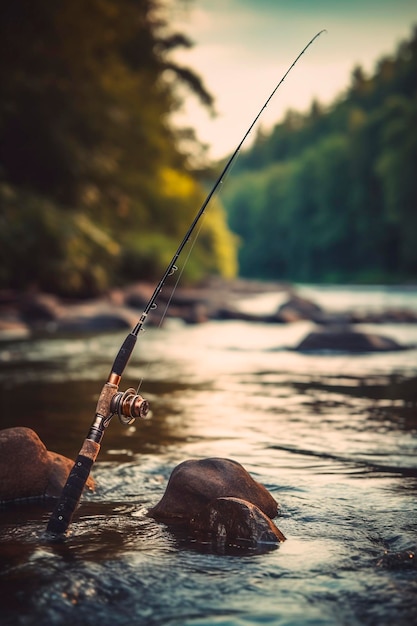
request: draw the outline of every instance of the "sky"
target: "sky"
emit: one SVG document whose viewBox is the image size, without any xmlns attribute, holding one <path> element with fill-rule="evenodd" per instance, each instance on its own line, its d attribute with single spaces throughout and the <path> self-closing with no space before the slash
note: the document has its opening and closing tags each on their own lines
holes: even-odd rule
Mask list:
<svg viewBox="0 0 417 626">
<path fill-rule="evenodd" d="M 213 119 L 195 97 L 186 92 L 185 109 L 176 117 L 176 123 L 193 127 L 199 139 L 209 146 L 209 156 L 214 159 L 224 157 L 235 149 L 275 86 L 299 53 L 315 34 L 323 29 L 327 31 L 316 40 L 295 66 L 265 110 L 244 148 L 248 147 L 259 129 L 267 130 L 282 119 L 289 108 L 304 113 L 315 99 L 324 105 L 330 104 L 348 88 L 353 68 L 359 64 L 370 75 L 381 57 L 394 54 L 398 44 L 410 37 L 417 22 L 417 0 L 182 0 L 174 0 L 176 8 L 171 17 L 171 27 L 188 36 L 195 43 L 192 49 L 175 51 L 175 61 L 193 69 L 203 80 L 209 92 L 214 96 L 217 116 Z"/>
</svg>

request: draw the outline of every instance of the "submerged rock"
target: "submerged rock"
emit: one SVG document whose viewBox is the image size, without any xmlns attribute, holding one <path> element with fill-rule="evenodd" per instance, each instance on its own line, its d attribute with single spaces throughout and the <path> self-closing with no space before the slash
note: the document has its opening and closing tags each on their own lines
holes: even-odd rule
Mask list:
<svg viewBox="0 0 417 626">
<path fill-rule="evenodd" d="M 0 502 L 6 502 L 28 498 L 58 497 L 66 481 L 73 464 L 72 460 L 64 456 L 48 450 L 36 433 L 32 429 L 24 427 L 16 427 L 0 430 Z M 93 490 L 94 486 L 93 478 L 88 478 L 87 487 Z"/>
<path fill-rule="evenodd" d="M 396 570 L 411 569 L 417 569 L 416 549 L 408 549 L 397 552 L 387 552 L 379 559 L 377 563 L 377 567 Z"/>
<path fill-rule="evenodd" d="M 200 511 L 190 522 L 190 528 L 198 534 L 206 535 L 208 533 L 214 537 L 216 541 L 231 544 L 255 546 L 260 543 L 271 543 L 276 544 L 285 541 L 285 537 L 268 516 L 263 513 L 257 506 L 240 498 L 223 497 L 213 500 Z"/>
<path fill-rule="evenodd" d="M 245 500 L 255 505 L 269 517 L 273 518 L 277 515 L 278 504 L 264 486 L 254 480 L 241 464 L 233 460 L 220 458 L 210 458 L 199 460 L 186 460 L 174 469 L 171 475 L 164 495 L 158 504 L 149 511 L 149 515 L 157 519 L 168 520 L 179 520 L 188 521 L 199 513 L 212 500 L 222 497 L 233 497 Z"/>
</svg>

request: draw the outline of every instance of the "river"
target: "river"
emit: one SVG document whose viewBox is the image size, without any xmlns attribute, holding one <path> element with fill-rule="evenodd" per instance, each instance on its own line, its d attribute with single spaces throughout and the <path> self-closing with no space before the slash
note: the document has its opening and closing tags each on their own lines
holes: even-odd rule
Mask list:
<svg viewBox="0 0 417 626">
<path fill-rule="evenodd" d="M 120 388 L 141 384 L 141 394 L 151 402 L 152 419 L 125 428 L 114 419 L 106 433 L 93 473 L 98 485 L 96 493 L 84 495 L 65 543 L 49 543 L 43 536 L 52 505 L 28 504 L 0 508 L 0 621 L 3 626 L 82 625 L 143 626 L 242 626 L 409 625 L 417 622 L 417 444 L 417 409 L 413 401 L 417 371 L 417 349 L 375 354 L 300 354 L 292 349 L 312 328 L 309 322 L 280 325 L 228 321 L 189 326 L 169 319 L 162 329 L 149 328 L 141 335 Z M 98 394 L 125 333 L 100 336 L 36 339 L 0 344 L 0 427 L 27 426 L 35 429 L 48 448 L 74 458 L 90 426 Z M 146 517 L 146 510 L 160 500 L 172 469 L 184 459 L 223 456 L 239 461 L 280 502 L 280 516 L 274 520 L 288 541 L 270 550 L 218 550 Z M 407 306 L 417 311 L 416 289 L 305 288 L 300 292 L 331 309 Z M 368 329 L 417 346 L 417 324 L 380 325 Z M 275 294 L 265 294 L 241 303 L 248 310 L 270 310 L 280 298 Z"/>
</svg>

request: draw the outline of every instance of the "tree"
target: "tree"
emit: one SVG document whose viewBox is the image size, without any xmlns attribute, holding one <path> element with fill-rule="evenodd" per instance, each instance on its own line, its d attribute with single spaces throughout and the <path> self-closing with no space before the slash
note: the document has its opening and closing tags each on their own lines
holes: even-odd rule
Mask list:
<svg viewBox="0 0 417 626">
<path fill-rule="evenodd" d="M 3 7 L 0 34 L 3 61 L 0 71 L 3 97 L 0 103 L 0 197 L 5 226 L 2 237 L 12 242 L 3 258 L 2 284 L 22 288 L 27 284 L 21 256 L 15 251 L 17 231 L 11 224 L 20 220 L 24 238 L 27 219 L 38 232 L 30 247 L 31 254 L 44 260 L 31 280 L 44 288 L 78 294 L 101 290 L 113 282 L 133 277 L 131 271 L 124 275 L 130 258 L 136 270 L 135 277 L 153 279 L 158 272 L 168 249 L 172 250 L 205 193 L 190 168 L 187 156 L 179 148 L 179 134 L 171 125 L 170 115 L 180 104 L 176 84 L 184 82 L 210 107 L 212 100 L 199 77 L 191 71 L 172 62 L 170 54 L 177 46 L 189 46 L 190 42 L 181 34 L 171 33 L 164 17 L 164 4 L 157 0 L 61 0 L 55 2 L 17 0 Z M 227 236 L 226 222 L 220 211 L 211 227 Z M 203 273 L 214 266 L 218 272 L 227 271 L 221 262 L 211 262 L 198 271 Z M 229 237 L 228 258 L 223 261 L 231 268 L 234 256 L 233 238 Z M 187 190 L 176 193 L 165 181 L 169 176 Z M 149 245 L 159 235 L 164 246 Z M 47 266 L 57 268 L 53 274 L 45 270 Z M 40 221 L 31 219 L 34 210 Z M 199 273 L 190 268 L 190 274 Z"/>
<path fill-rule="evenodd" d="M 240 160 L 238 172 L 224 197 L 230 226 L 242 238 L 239 256 L 241 272 L 244 276 L 302 281 L 342 281 L 369 282 L 415 280 L 417 265 L 417 179 L 414 172 L 417 159 L 417 95 L 415 78 L 417 74 L 417 28 L 409 42 L 401 43 L 395 55 L 383 58 L 377 65 L 374 75 L 367 77 L 360 67 L 354 69 L 350 88 L 324 111 L 316 102 L 305 116 L 290 110 L 281 122 L 268 134 L 264 133 Z"/>
<path fill-rule="evenodd" d="M 389 269 L 401 276 L 415 275 L 417 271 L 417 253 L 416 244 L 417 222 L 417 191 L 415 167 L 417 160 L 417 133 L 411 131 L 417 127 L 417 108 L 414 102 L 402 97 L 393 97 L 386 101 L 383 112 L 382 150 L 376 164 L 376 171 L 379 176 L 382 192 L 385 220 L 391 235 L 387 242 L 386 257 Z"/>
</svg>

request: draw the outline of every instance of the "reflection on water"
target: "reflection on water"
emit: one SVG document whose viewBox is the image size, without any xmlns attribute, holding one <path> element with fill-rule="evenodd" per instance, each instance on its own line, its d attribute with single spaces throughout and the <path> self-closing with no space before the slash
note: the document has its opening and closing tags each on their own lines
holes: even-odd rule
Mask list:
<svg viewBox="0 0 417 626">
<path fill-rule="evenodd" d="M 125 428 L 114 420 L 106 433 L 94 474 L 99 486 L 96 493 L 84 496 L 66 543 L 49 544 L 43 536 L 51 505 L 29 505 L 0 509 L 0 587 L 2 624 L 135 624 L 202 625 L 299 624 L 303 626 L 335 624 L 409 624 L 417 622 L 416 534 L 417 448 L 417 416 L 416 401 L 417 349 L 396 353 L 361 355 L 303 355 L 290 350 L 312 327 L 306 322 L 285 326 L 224 322 L 188 327 L 172 321 L 161 330 L 149 329 L 141 337 L 123 382 L 123 389 L 141 383 L 141 393 L 151 401 L 153 420 Z M 24 425 L 36 429 L 49 448 L 74 458 L 91 422 L 97 397 L 124 335 L 117 334 L 90 338 L 37 340 L 3 345 L 0 352 L 0 393 L 1 427 Z M 281 517 L 275 521 L 288 540 L 277 549 L 260 555 L 253 551 L 220 554 L 146 517 L 146 510 L 160 499 L 173 466 L 187 458 L 209 456 L 234 457 L 271 491 L 281 506 Z M 380 326 L 371 330 L 417 345 L 416 325 Z M 397 291 L 394 297 L 412 298 Z M 372 291 L 367 302 L 376 301 Z"/>
</svg>

